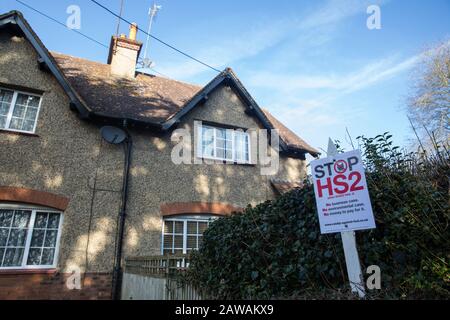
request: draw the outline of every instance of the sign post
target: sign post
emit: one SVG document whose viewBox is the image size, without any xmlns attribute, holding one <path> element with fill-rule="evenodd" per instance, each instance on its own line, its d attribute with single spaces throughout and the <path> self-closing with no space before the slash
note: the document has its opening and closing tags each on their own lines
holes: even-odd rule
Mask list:
<svg viewBox="0 0 450 320">
<path fill-rule="evenodd" d="M 372 229 L 376 227 L 371 205 L 360 152 L 356 150 L 339 154 L 334 144 L 330 138 L 326 158 L 316 160 L 311 162 L 311 167 L 320 226 L 321 234 L 340 232 L 343 245 L 348 275 L 352 292 L 357 293 L 360 298 L 366 297 L 355 238 L 355 230 Z"/>
</svg>

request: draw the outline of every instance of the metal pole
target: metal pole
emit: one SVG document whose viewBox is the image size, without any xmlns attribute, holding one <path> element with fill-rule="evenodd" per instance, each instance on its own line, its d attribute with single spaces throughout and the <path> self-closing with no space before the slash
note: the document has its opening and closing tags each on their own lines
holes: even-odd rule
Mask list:
<svg viewBox="0 0 450 320">
<path fill-rule="evenodd" d="M 120 5 L 120 11 L 118 21 L 116 33 L 117 38 L 119 36 L 120 26 L 121 19 L 120 17 L 122 16 L 123 10 L 123 6 L 124 0 L 121 0 Z"/>
<path fill-rule="evenodd" d="M 144 58 L 147 58 L 147 54 L 149 45 L 150 38 L 150 34 L 152 26 L 154 14 L 154 8 L 151 8 L 150 11 L 150 20 L 148 29 L 147 33 L 147 37 L 146 44 L 144 52 Z M 154 4 L 153 6 L 155 6 Z"/>
</svg>

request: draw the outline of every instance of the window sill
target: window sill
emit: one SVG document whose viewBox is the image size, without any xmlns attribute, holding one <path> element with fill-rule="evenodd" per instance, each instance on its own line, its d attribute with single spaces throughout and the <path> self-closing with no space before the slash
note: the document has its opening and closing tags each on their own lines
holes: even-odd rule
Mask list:
<svg viewBox="0 0 450 320">
<path fill-rule="evenodd" d="M 0 276 L 3 275 L 14 275 L 33 274 L 55 274 L 59 271 L 55 268 L 51 269 L 0 269 Z"/>
<path fill-rule="evenodd" d="M 206 161 L 215 164 L 236 165 L 243 166 L 249 166 L 253 167 L 257 165 L 253 163 L 238 162 L 234 162 L 229 160 L 218 159 L 205 157 L 197 157 L 198 160 Z"/>
<path fill-rule="evenodd" d="M 7 134 L 20 135 L 34 137 L 38 137 L 40 136 L 34 133 L 30 133 L 17 131 L 13 131 L 5 129 L 0 129 L 0 134 Z"/>
</svg>

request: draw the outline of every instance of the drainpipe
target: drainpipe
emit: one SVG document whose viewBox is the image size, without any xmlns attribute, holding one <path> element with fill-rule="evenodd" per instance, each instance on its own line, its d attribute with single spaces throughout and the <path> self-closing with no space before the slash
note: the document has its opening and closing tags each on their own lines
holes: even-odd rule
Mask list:
<svg viewBox="0 0 450 320">
<path fill-rule="evenodd" d="M 125 159 L 123 177 L 122 193 L 121 206 L 118 218 L 118 225 L 116 246 L 115 250 L 116 254 L 115 256 L 113 273 L 112 286 L 112 299 L 116 300 L 120 300 L 121 296 L 122 273 L 122 253 L 124 233 L 125 228 L 126 213 L 126 209 L 128 197 L 129 172 L 131 163 L 132 147 L 132 139 L 130 134 L 126 129 L 126 121 L 124 121 L 123 128 L 126 134 L 126 138 L 124 142 Z"/>
</svg>

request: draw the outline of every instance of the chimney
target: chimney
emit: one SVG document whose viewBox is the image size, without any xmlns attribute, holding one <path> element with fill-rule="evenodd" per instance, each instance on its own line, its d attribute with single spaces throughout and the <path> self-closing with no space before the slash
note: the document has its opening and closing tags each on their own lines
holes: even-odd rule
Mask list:
<svg viewBox="0 0 450 320">
<path fill-rule="evenodd" d="M 138 28 L 136 23 L 132 23 L 130 27 L 129 39 L 123 33 L 120 37 L 112 36 L 109 53 L 108 62 L 111 66 L 111 74 L 116 76 L 128 78 L 134 78 L 136 73 L 136 66 L 140 52 L 142 47 L 142 43 L 137 41 L 136 39 Z"/>
</svg>

